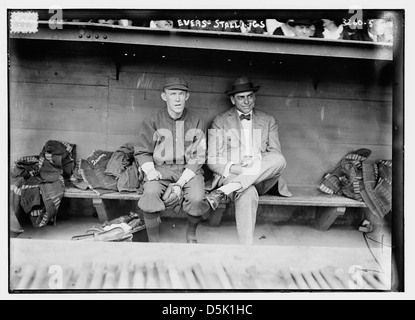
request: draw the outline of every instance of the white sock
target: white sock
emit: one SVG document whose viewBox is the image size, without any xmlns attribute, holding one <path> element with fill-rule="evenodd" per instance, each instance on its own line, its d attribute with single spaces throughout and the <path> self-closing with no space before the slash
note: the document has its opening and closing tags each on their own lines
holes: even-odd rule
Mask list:
<svg viewBox="0 0 415 320">
<path fill-rule="evenodd" d="M 228 195 L 233 192 L 241 188 L 242 187 L 240 183 L 238 182 L 231 182 L 231 183 L 224 185 L 217 189 L 223 192 L 227 195 Z"/>
</svg>

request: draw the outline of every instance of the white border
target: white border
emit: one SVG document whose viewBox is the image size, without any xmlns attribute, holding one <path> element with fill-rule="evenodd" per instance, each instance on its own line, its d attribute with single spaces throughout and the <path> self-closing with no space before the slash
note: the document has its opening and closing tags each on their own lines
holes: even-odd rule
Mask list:
<svg viewBox="0 0 415 320">
<path fill-rule="evenodd" d="M 409 121 L 414 118 L 415 106 L 413 98 L 414 82 L 410 76 L 415 74 L 413 58 L 414 54 L 413 45 L 414 17 L 413 8 L 409 6 L 412 1 L 387 1 L 383 0 L 371 1 L 349 1 L 335 2 L 326 0 L 304 1 L 297 0 L 293 8 L 293 2 L 258 1 L 236 1 L 210 0 L 205 3 L 185 1 L 166 1 L 154 0 L 146 2 L 140 1 L 113 1 L 104 0 L 96 2 L 82 0 L 64 1 L 12 1 L 6 0 L 1 3 L 1 12 L 4 20 L 7 16 L 7 9 L 24 9 L 28 8 L 41 9 L 54 7 L 87 9 L 97 7 L 102 9 L 106 8 L 125 9 L 268 9 L 342 9 L 357 5 L 365 9 L 405 9 L 405 38 L 404 42 L 405 52 L 405 108 L 404 121 L 405 129 L 404 133 L 405 145 L 405 185 L 414 184 L 413 162 L 412 138 L 414 125 Z M 399 293 L 307 293 L 290 294 L 272 293 L 242 293 L 238 294 L 220 293 L 180 294 L 60 294 L 40 294 L 41 298 L 50 300 L 71 299 L 112 299 L 167 300 L 171 299 L 186 300 L 226 300 L 230 299 L 239 300 L 290 300 L 294 299 L 309 300 L 335 300 L 354 299 L 381 300 L 414 299 L 415 293 L 415 268 L 413 258 L 414 246 L 414 224 L 415 214 L 408 205 L 408 200 L 413 198 L 412 190 L 406 187 L 405 192 L 404 216 L 405 220 L 405 293 Z M 30 300 L 39 298 L 37 294 L 29 295 L 9 294 L 7 290 L 8 276 L 8 263 L 6 256 L 8 249 L 7 237 L 8 233 L 7 199 L 8 195 L 7 174 L 8 158 L 4 155 L 1 159 L 1 190 L 3 209 L 0 218 L 0 236 L 2 257 L 0 261 L 0 298 L 7 300 Z M 5 20 L 0 23 L 2 48 L 0 65 L 2 78 L 3 103 L 1 109 L 1 118 L 4 122 L 1 128 L 0 138 L 3 150 L 7 150 L 8 136 L 7 109 L 8 104 L 7 95 L 7 32 Z"/>
</svg>

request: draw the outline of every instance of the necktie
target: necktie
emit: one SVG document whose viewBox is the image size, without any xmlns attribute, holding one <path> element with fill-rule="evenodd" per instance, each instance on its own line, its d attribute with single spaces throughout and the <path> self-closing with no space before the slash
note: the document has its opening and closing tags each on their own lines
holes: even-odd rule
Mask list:
<svg viewBox="0 0 415 320">
<path fill-rule="evenodd" d="M 246 114 L 241 114 L 239 117 L 241 121 L 245 119 L 246 120 L 250 121 L 251 120 L 251 116 L 250 114 L 244 115 Z"/>
</svg>

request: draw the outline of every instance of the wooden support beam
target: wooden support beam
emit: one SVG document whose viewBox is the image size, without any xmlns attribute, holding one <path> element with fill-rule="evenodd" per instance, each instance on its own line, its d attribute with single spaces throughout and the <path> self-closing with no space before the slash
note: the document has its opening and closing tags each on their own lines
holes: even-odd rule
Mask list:
<svg viewBox="0 0 415 320">
<path fill-rule="evenodd" d="M 105 223 L 103 222 L 108 221 L 108 216 L 102 199 L 92 199 L 93 203 L 93 205 L 95 208 L 97 212 L 100 223 Z"/>
<path fill-rule="evenodd" d="M 337 218 L 339 215 L 343 215 L 346 211 L 346 207 L 317 207 L 316 209 L 315 220 L 315 225 L 317 229 L 323 231 L 327 231 L 331 226 Z"/>
<path fill-rule="evenodd" d="M 330 41 L 321 38 L 304 38 L 236 33 L 232 32 L 215 32 L 179 29 L 170 30 L 139 27 L 132 27 L 109 26 L 87 23 L 63 23 L 64 28 L 59 30 L 53 30 L 48 27 L 47 20 L 39 23 L 39 30 L 35 33 L 10 33 L 10 39 L 28 39 L 68 41 L 74 41 L 78 43 L 87 42 L 95 42 L 102 47 L 103 43 L 142 45 L 158 47 L 188 48 L 224 51 L 255 52 L 274 54 L 283 54 L 362 59 L 387 60 L 393 60 L 393 44 L 382 44 L 373 42 L 344 40 Z"/>
</svg>

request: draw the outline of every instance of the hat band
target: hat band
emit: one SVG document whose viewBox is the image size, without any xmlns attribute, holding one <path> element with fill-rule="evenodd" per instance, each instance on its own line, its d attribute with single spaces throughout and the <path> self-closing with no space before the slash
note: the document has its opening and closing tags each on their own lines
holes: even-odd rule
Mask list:
<svg viewBox="0 0 415 320">
<path fill-rule="evenodd" d="M 225 93 L 229 95 L 229 94 L 233 94 L 248 91 L 252 91 L 256 92 L 259 88 L 260 87 L 254 87 L 252 83 L 246 83 L 238 85 L 233 85 L 231 90 L 226 91 Z"/>
</svg>

